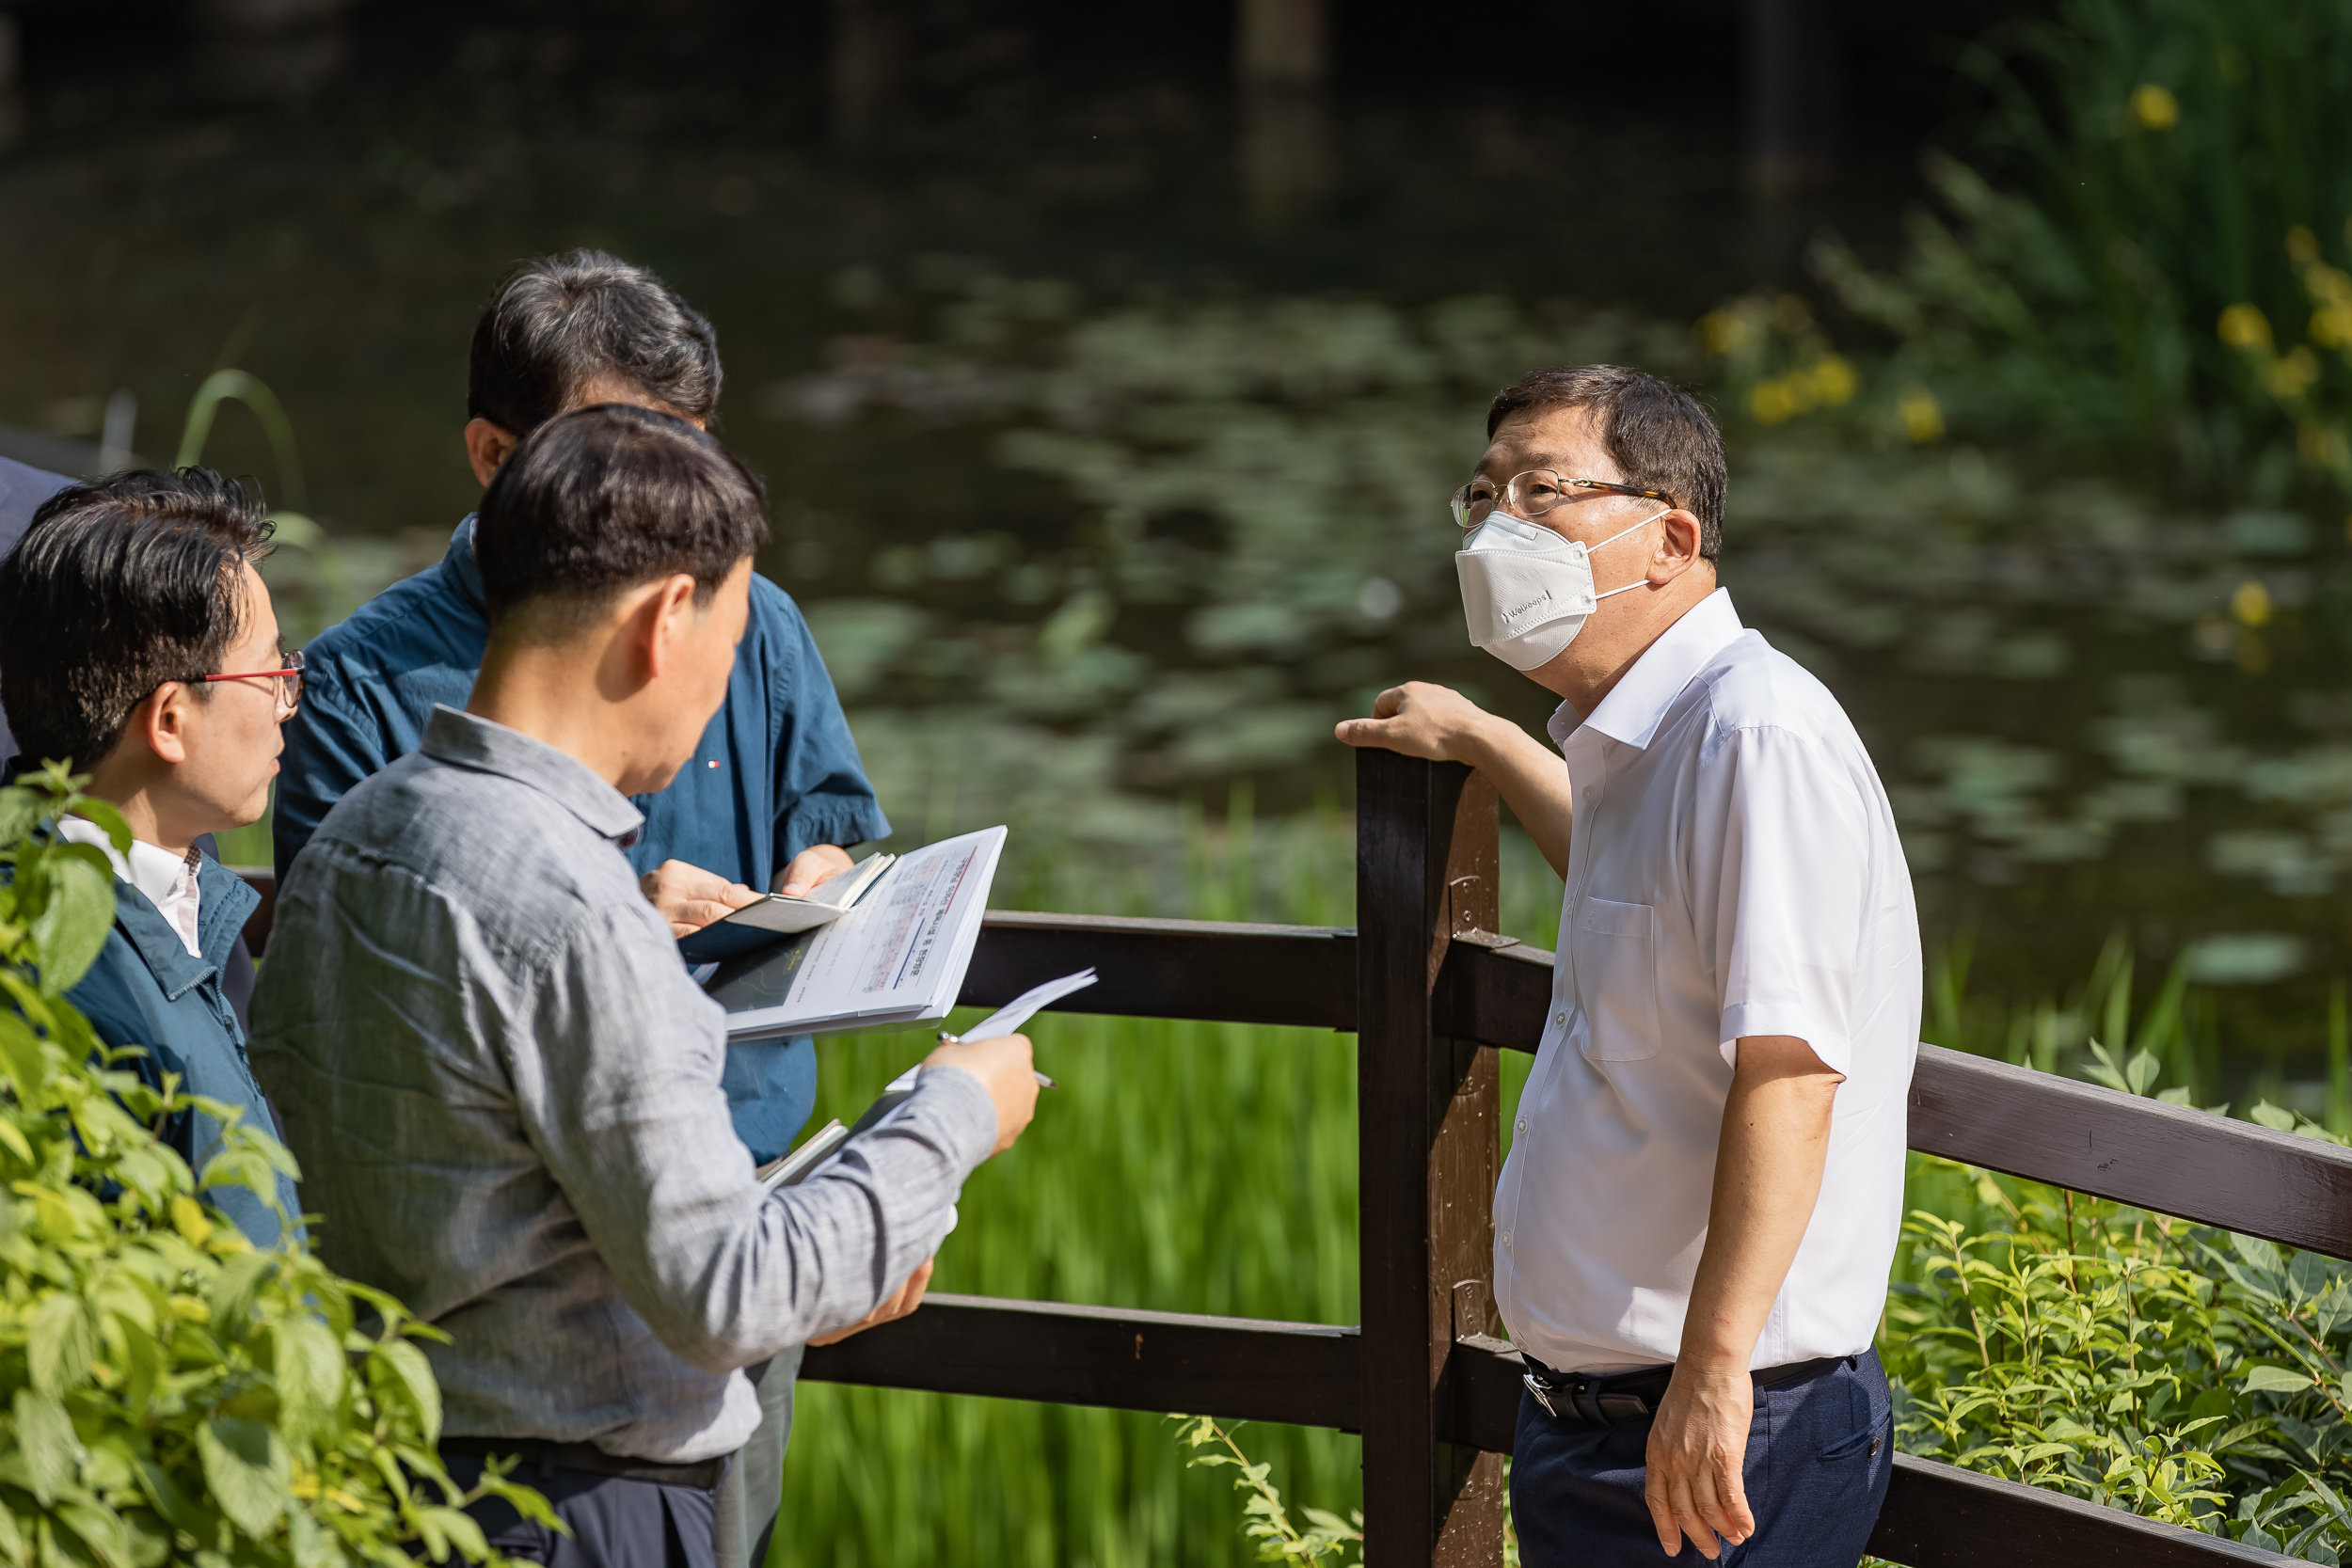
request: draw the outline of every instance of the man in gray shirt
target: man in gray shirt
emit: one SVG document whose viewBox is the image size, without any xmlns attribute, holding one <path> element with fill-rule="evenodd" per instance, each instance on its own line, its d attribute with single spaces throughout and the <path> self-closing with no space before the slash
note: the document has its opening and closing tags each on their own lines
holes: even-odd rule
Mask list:
<svg viewBox="0 0 2352 1568">
<path fill-rule="evenodd" d="M 695 987 L 620 848 L 642 821 L 626 796 L 660 788 L 687 760 L 723 698 L 747 613 L 752 555 L 768 533 L 757 483 L 711 437 L 669 415 L 609 404 L 559 416 L 525 439 L 485 498 L 475 546 L 491 617 L 491 642 L 466 712 L 437 708 L 418 750 L 346 794 L 291 868 L 255 1009 L 253 1065 L 279 1103 L 329 1264 L 401 1298 L 453 1339 L 429 1348 L 447 1412 L 443 1455 L 462 1481 L 489 1454 L 514 1453 L 573 1531 L 562 1537 L 489 1502 L 478 1513 L 500 1551 L 554 1564 L 711 1563 L 714 1490 L 760 1412 L 742 1366 L 913 1308 L 965 1175 L 1017 1136 L 1035 1106 L 1027 1040 L 1017 1037 L 934 1050 L 913 1097 L 805 1184 L 766 1195 L 732 1130 L 722 1085 L 723 1010 Z"/>
</svg>

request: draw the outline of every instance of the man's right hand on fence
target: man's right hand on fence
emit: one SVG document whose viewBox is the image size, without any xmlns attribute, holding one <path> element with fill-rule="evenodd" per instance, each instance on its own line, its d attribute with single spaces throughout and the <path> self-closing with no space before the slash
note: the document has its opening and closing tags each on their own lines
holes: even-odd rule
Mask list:
<svg viewBox="0 0 2352 1568">
<path fill-rule="evenodd" d="M 1379 693 L 1370 718 L 1341 721 L 1334 730 L 1338 739 L 1353 747 L 1384 749 L 1428 760 L 1464 762 L 1488 776 L 1556 872 L 1565 875 L 1572 821 L 1570 781 L 1561 755 L 1506 719 L 1491 714 L 1453 689 L 1429 683 L 1410 682 Z"/>
<path fill-rule="evenodd" d="M 1034 1072 L 1032 1044 L 1026 1036 L 1017 1034 L 975 1041 L 942 1043 L 925 1058 L 924 1066 L 953 1066 L 973 1074 L 989 1092 L 996 1112 L 998 1132 L 992 1156 L 1008 1150 L 1032 1119 L 1040 1086 Z"/>
</svg>

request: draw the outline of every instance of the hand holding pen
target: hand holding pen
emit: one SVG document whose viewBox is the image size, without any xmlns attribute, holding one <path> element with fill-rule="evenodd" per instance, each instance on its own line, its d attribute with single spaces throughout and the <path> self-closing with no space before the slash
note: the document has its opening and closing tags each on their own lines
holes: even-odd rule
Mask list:
<svg viewBox="0 0 2352 1568">
<path fill-rule="evenodd" d="M 940 1043 L 959 1043 L 990 1038 L 1017 1032 L 1034 1014 L 1054 1002 L 1097 982 L 1096 973 L 1092 967 L 1033 988 L 960 1037 L 944 1032 L 939 1036 Z M 1036 1083 L 1044 1088 L 1058 1087 L 1052 1078 L 1032 1069 Z"/>
</svg>

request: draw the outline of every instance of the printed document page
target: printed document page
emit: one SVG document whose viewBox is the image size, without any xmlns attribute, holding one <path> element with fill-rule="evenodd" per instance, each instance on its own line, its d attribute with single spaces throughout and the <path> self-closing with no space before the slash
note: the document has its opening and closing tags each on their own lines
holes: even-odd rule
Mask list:
<svg viewBox="0 0 2352 1568">
<path fill-rule="evenodd" d="M 944 1017 L 955 1002 L 972 954 L 1007 829 L 999 827 L 939 842 L 903 855 L 849 913 L 806 934 L 722 966 L 709 984 L 708 992 L 727 1007 L 730 1037 L 738 1039 L 845 1029 Z"/>
</svg>

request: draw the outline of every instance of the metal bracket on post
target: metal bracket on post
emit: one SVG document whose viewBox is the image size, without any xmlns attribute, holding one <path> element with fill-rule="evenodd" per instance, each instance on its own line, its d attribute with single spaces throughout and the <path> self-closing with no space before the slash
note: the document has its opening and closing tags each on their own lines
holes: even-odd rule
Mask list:
<svg viewBox="0 0 2352 1568">
<path fill-rule="evenodd" d="M 1499 1161 L 1499 1069 L 1494 1050 L 1439 1038 L 1434 1030 L 1431 994 L 1449 944 L 1456 939 L 1490 944 L 1497 918 L 1497 800 L 1491 784 L 1462 768 L 1367 750 L 1359 753 L 1358 847 L 1359 1120 L 1363 1364 L 1360 1416 L 1364 1436 L 1367 1560 L 1375 1568 L 1428 1563 L 1453 1568 L 1501 1568 L 1503 1497 L 1501 1460 L 1437 1439 L 1438 1393 L 1457 1332 L 1457 1307 L 1491 1317 L 1492 1196 Z"/>
</svg>

